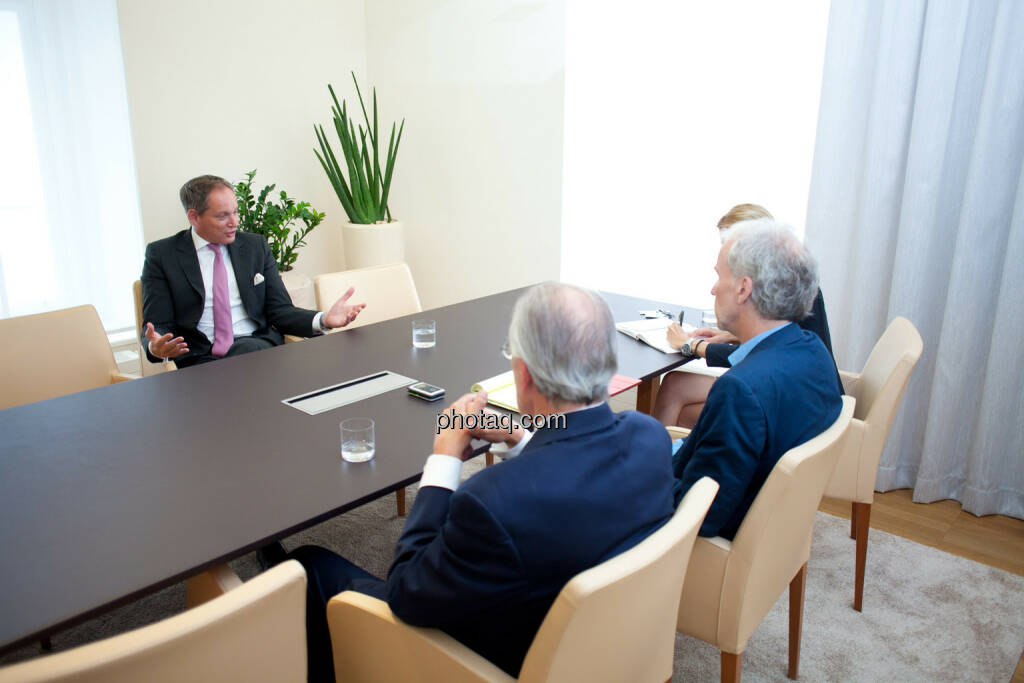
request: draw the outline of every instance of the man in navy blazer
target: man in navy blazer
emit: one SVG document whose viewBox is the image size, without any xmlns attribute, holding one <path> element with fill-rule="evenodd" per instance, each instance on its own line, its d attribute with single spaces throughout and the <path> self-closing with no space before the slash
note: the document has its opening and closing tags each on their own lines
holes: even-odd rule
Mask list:
<svg viewBox="0 0 1024 683">
<path fill-rule="evenodd" d="M 552 416 L 552 423 L 531 432 L 469 428 L 486 404 L 486 394 L 465 395 L 454 403 L 440 426 L 386 580 L 380 581 L 328 550 L 307 545 L 291 553 L 308 571 L 307 639 L 310 657 L 310 680 L 334 680 L 324 603 L 341 590 L 354 589 L 385 599 L 398 617 L 413 625 L 440 628 L 516 677 L 528 648 L 556 595 L 573 576 L 632 547 L 667 521 L 673 513 L 670 441 L 664 428 L 652 418 L 635 412 L 614 414 L 605 401 L 609 382 L 616 368 L 614 322 L 606 303 L 594 292 L 567 285 L 550 283 L 530 289 L 516 304 L 504 354 L 511 360 L 521 414 Z M 462 461 L 472 454 L 470 438 L 488 439 L 506 459 L 459 484 Z"/>
<path fill-rule="evenodd" d="M 207 175 L 188 180 L 180 189 L 180 198 L 191 228 L 148 245 L 141 277 L 145 326 L 142 341 L 151 362 L 172 359 L 182 367 L 283 344 L 282 333 L 307 337 L 350 323 L 365 306 L 346 303 L 354 290 L 350 289 L 325 313 L 295 307 L 279 276 L 275 260 L 265 239 L 260 235 L 238 231 L 239 215 L 233 186 L 223 178 Z M 216 344 L 214 296 L 216 259 L 223 259 L 230 320 L 225 321 L 224 334 L 228 338 L 219 348 Z M 209 247 L 220 250 L 216 257 Z"/>
<path fill-rule="evenodd" d="M 805 442 L 827 429 L 839 415 L 841 402 L 834 363 L 821 338 L 791 322 L 803 319 L 812 307 L 818 288 L 817 264 L 791 231 L 769 219 L 740 223 L 728 232 L 716 263 L 718 279 L 712 290 L 719 326 L 735 335 L 742 343 L 730 356 L 731 368 L 714 383 L 694 428 L 673 458 L 675 502 L 702 476 L 711 476 L 721 487 L 701 527 L 700 535 L 733 538 L 751 504 L 779 458 L 790 449 Z"/>
</svg>

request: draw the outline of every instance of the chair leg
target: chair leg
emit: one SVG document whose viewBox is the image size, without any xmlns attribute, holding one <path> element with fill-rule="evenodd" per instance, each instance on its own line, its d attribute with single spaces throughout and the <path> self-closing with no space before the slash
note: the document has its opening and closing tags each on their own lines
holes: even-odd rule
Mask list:
<svg viewBox="0 0 1024 683">
<path fill-rule="evenodd" d="M 854 609 L 862 612 L 862 604 L 866 562 L 866 557 L 871 507 L 871 503 L 853 503 L 857 521 L 856 541 L 855 588 Z"/>
<path fill-rule="evenodd" d="M 741 678 L 742 658 L 742 653 L 734 654 L 721 651 L 721 679 L 722 683 L 739 683 Z"/>
<path fill-rule="evenodd" d="M 494 456 L 492 452 L 488 451 L 485 455 L 485 465 L 490 466 L 494 464 Z"/>
<path fill-rule="evenodd" d="M 803 610 L 805 590 L 807 563 L 805 563 L 797 573 L 790 583 L 789 594 L 789 656 L 788 677 L 795 680 L 798 675 Z"/>
<path fill-rule="evenodd" d="M 857 518 L 857 513 L 858 511 L 856 503 L 851 503 L 850 538 L 855 540 L 857 536 L 856 532 Z"/>
<path fill-rule="evenodd" d="M 397 516 L 406 516 L 406 491 L 404 487 L 395 491 L 396 498 Z"/>
</svg>

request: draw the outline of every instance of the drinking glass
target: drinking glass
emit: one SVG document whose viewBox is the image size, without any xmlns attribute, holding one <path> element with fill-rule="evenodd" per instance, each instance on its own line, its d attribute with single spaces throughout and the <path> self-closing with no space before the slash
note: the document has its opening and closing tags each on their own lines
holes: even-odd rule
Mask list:
<svg viewBox="0 0 1024 683">
<path fill-rule="evenodd" d="M 375 444 L 374 421 L 369 418 L 350 418 L 340 422 L 341 444 L 341 454 L 344 460 L 355 463 L 368 461 L 375 456 Z"/>
<path fill-rule="evenodd" d="M 412 323 L 412 343 L 415 348 L 430 348 L 435 346 L 436 340 L 436 325 L 434 320 L 414 320 Z"/>
</svg>

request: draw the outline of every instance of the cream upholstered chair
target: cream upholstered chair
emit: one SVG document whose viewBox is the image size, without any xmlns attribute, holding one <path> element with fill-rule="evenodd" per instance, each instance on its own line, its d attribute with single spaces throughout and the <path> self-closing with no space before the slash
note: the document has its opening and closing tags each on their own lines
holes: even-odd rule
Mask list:
<svg viewBox="0 0 1024 683">
<path fill-rule="evenodd" d="M 314 288 L 318 310 L 325 311 L 339 299 L 350 286 L 356 290 L 351 301 L 355 303 L 367 303 L 366 307 L 359 315 L 357 319 L 341 330 L 346 330 L 419 312 L 422 308 L 410 270 L 405 262 L 369 267 L 318 275 L 314 279 Z"/>
<path fill-rule="evenodd" d="M 836 421 L 824 432 L 807 442 L 786 452 L 776 464 L 759 492 L 732 541 L 718 537 L 697 539 L 685 579 L 678 611 L 677 630 L 714 645 L 721 650 L 721 677 L 723 681 L 739 681 L 743 652 L 750 637 L 787 585 L 790 590 L 789 677 L 797 677 L 806 565 L 809 557 L 814 518 L 826 485 L 843 450 L 854 446 L 849 428 L 855 402 L 852 397 L 843 397 L 842 411 Z"/>
<path fill-rule="evenodd" d="M 422 308 L 411 272 L 406 262 L 389 264 L 317 275 L 314 279 L 314 289 L 318 310 L 325 311 L 339 299 L 349 287 L 355 287 L 352 303 L 366 303 L 366 307 L 355 320 L 337 332 L 344 331 L 414 313 L 420 312 Z M 395 491 L 398 516 L 405 516 L 406 492 L 403 488 Z"/>
<path fill-rule="evenodd" d="M 73 681 L 77 683 L 146 681 L 150 683 L 207 680 L 247 682 L 257 681 L 306 682 L 305 595 L 306 576 L 300 564 L 292 559 L 276 566 L 214 600 L 154 624 L 101 641 L 0 669 L 0 683 L 23 683 Z"/>
<path fill-rule="evenodd" d="M 519 681 L 664 681 L 671 678 L 674 648 L 675 606 L 694 539 L 719 486 L 712 480 L 704 477 L 692 487 L 669 522 L 631 549 L 575 576 L 560 592 L 541 625 L 524 660 Z M 348 590 L 332 598 L 327 607 L 337 681 L 435 681 L 447 683 L 470 681 L 509 681 L 513 679 L 489 661 L 439 630 L 408 626 L 394 616 L 385 602 Z"/>
<path fill-rule="evenodd" d="M 141 376 L 145 377 L 167 371 L 175 370 L 176 366 L 172 360 L 165 363 L 153 363 L 149 361 L 146 352 L 141 343 L 141 336 L 145 322 L 142 318 L 142 301 L 141 280 L 136 280 L 133 284 L 133 295 L 136 325 L 137 337 L 139 339 L 138 350 L 140 361 Z"/>
<path fill-rule="evenodd" d="M 856 398 L 856 408 L 850 429 L 859 432 L 860 450 L 844 452 L 825 491 L 825 496 L 852 502 L 851 536 L 856 539 L 854 608 L 861 612 L 870 515 L 878 466 L 886 440 L 911 374 L 923 351 L 923 342 L 917 330 L 909 320 L 898 316 L 890 324 L 871 352 L 861 373 L 841 372 L 845 393 Z"/>
<path fill-rule="evenodd" d="M 0 373 L 5 378 L 0 385 L 0 409 L 11 407 L 134 379 L 119 372 L 105 331 L 95 308 L 90 304 L 43 313 L 0 320 L 0 336 L 3 340 L 4 352 L 0 361 Z"/>
</svg>

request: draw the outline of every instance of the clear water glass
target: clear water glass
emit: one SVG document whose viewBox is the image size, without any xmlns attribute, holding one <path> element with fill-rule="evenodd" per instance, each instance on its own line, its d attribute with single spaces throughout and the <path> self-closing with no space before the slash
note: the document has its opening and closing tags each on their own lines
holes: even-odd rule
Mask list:
<svg viewBox="0 0 1024 683">
<path fill-rule="evenodd" d="M 412 345 L 416 348 L 430 348 L 435 346 L 436 340 L 436 324 L 434 320 L 414 320 L 412 323 Z"/>
<path fill-rule="evenodd" d="M 374 421 L 369 418 L 350 418 L 340 422 L 341 444 L 341 454 L 344 460 L 355 463 L 368 461 L 375 456 L 375 442 Z"/>
</svg>

